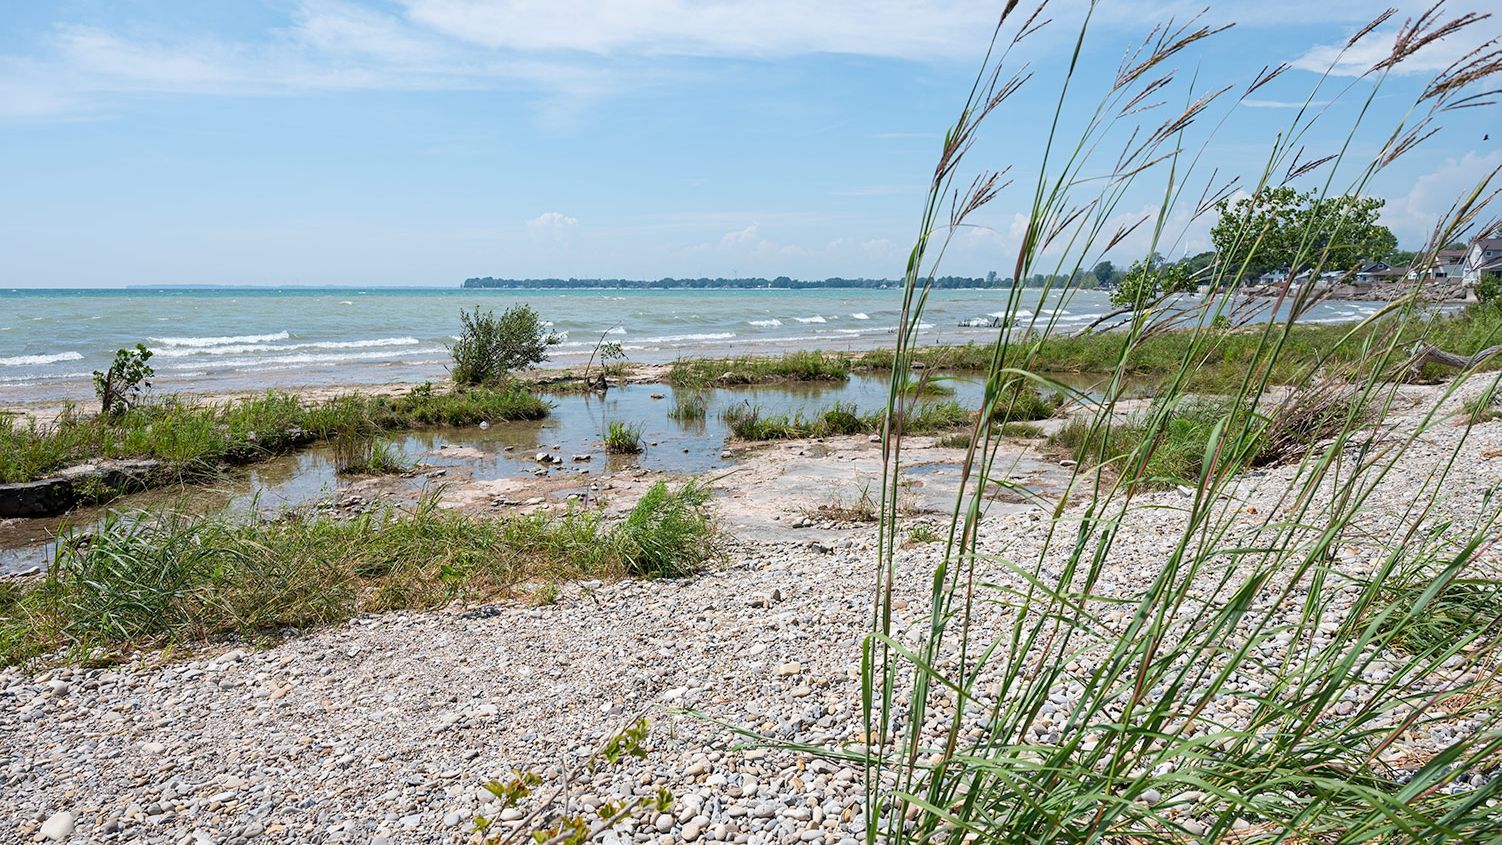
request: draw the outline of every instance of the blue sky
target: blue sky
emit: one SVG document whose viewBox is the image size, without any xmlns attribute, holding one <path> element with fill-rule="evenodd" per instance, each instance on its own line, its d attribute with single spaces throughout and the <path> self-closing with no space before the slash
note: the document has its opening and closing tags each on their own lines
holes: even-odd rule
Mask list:
<svg viewBox="0 0 1502 845">
<path fill-rule="evenodd" d="M 0 6 L 0 284 L 9 287 L 203 283 L 456 284 L 467 276 L 899 276 L 942 136 L 970 83 L 1000 3 L 915 0 L 848 2 L 633 0 L 60 0 Z M 1269 143 L 1329 64 L 1331 53 L 1374 12 L 1366 1 L 1217 3 L 1206 20 L 1239 25 L 1180 56 L 1174 103 L 1218 83 L 1245 85 L 1263 65 L 1289 61 L 1296 67 L 1231 114 L 1211 138 L 1219 107 L 1190 132 L 1207 145 L 1200 170 L 1255 175 Z M 1442 133 L 1380 175 L 1371 191 L 1390 199 L 1385 221 L 1413 246 L 1458 194 L 1502 159 L 1502 121 L 1494 108 L 1447 114 Z M 1035 166 L 1084 0 L 1051 3 L 1052 22 L 1013 57 L 1032 64 L 1035 78 L 994 117 L 969 160 L 976 167 Z M 1204 2 L 1103 0 L 1076 77 L 1082 104 L 1109 81 L 1126 49 L 1155 20 L 1198 12 Z M 1356 151 L 1369 155 L 1433 71 L 1502 30 L 1495 18 L 1432 48 L 1384 85 Z M 969 275 L 1011 267 L 1026 193 L 1020 183 L 1002 194 L 947 256 L 946 271 Z M 1326 85 L 1327 93 L 1351 83 L 1391 43 L 1396 21 L 1373 34 Z M 1359 99 L 1333 109 L 1308 135 L 1309 158 L 1335 149 Z M 1177 252 L 1205 248 L 1204 221 L 1172 220 Z M 1149 179 L 1121 205 L 1123 220 L 1152 209 L 1162 182 Z M 1145 234 L 1124 242 L 1112 255 L 1124 261 L 1146 249 Z"/>
</svg>

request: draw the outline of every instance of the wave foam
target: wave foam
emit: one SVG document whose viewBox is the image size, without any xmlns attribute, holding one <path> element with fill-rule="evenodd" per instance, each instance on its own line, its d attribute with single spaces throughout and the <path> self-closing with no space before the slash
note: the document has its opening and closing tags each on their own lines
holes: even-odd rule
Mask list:
<svg viewBox="0 0 1502 845">
<path fill-rule="evenodd" d="M 783 325 L 782 321 L 773 317 L 772 319 L 760 320 L 754 320 L 748 321 L 749 325 L 757 327 L 779 327 Z"/>
<path fill-rule="evenodd" d="M 855 312 L 849 315 L 852 319 L 863 320 L 867 320 L 871 318 L 866 313 L 862 312 Z"/>
<path fill-rule="evenodd" d="M 249 344 L 264 343 L 289 339 L 289 334 L 286 330 L 272 334 L 207 337 L 152 337 L 147 339 L 152 342 L 166 346 L 201 347 L 221 346 L 233 344 Z"/>
<path fill-rule="evenodd" d="M 410 337 L 398 337 L 338 342 L 340 341 L 308 342 L 284 345 L 250 344 L 204 347 L 186 347 L 170 348 L 155 352 L 157 356 L 167 358 L 201 355 L 221 356 L 312 349 L 358 349 L 378 347 L 411 346 L 422 342 L 416 338 Z"/>
<path fill-rule="evenodd" d="M 17 366 L 42 365 L 66 361 L 83 360 L 83 355 L 74 351 L 60 353 L 37 355 L 28 355 L 0 358 L 0 366 Z"/>
<path fill-rule="evenodd" d="M 815 315 L 811 317 L 796 317 L 794 318 L 797 322 L 805 324 L 820 324 L 828 322 L 822 315 Z"/>
</svg>

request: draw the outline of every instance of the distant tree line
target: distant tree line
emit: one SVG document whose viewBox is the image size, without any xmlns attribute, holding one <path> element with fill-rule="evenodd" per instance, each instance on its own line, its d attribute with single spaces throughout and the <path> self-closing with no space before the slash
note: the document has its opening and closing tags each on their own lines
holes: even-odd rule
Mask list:
<svg viewBox="0 0 1502 845">
<path fill-rule="evenodd" d="M 833 277 L 821 280 L 803 280 L 780 276 L 772 279 L 759 277 L 739 278 L 665 278 L 653 280 L 594 278 L 576 278 L 510 279 L 490 277 L 469 278 L 464 281 L 463 288 L 485 289 L 795 289 L 845 288 L 854 289 L 900 288 L 901 280 Z M 990 273 L 984 277 L 944 276 L 933 279 L 933 287 L 941 289 L 982 288 L 1013 288 L 1013 280 Z M 1023 280 L 1023 287 L 1057 286 L 1070 282 L 1070 276 L 1036 274 Z M 1097 287 L 1096 276 L 1083 272 L 1074 277 L 1085 287 Z"/>
<path fill-rule="evenodd" d="M 1393 233 L 1378 221 L 1383 199 L 1351 196 L 1321 197 L 1311 192 L 1300 193 L 1289 187 L 1273 187 L 1234 201 L 1224 200 L 1217 204 L 1219 218 L 1210 233 L 1214 249 L 1171 261 L 1156 253 L 1122 268 L 1108 260 L 1072 274 L 1034 274 L 1020 281 L 1023 288 L 1068 287 L 1117 290 L 1116 300 L 1135 301 L 1167 293 L 1190 291 L 1209 280 L 1228 285 L 1233 278 L 1249 279 L 1273 270 L 1293 275 L 1311 268 L 1345 271 L 1358 269 L 1364 262 L 1382 259 L 1396 265 L 1414 260 L 1414 252 L 1399 250 Z M 820 280 L 800 280 L 780 275 L 775 278 L 665 278 L 653 280 L 584 278 L 504 279 L 489 277 L 466 279 L 465 288 L 560 289 L 727 289 L 900 288 L 901 280 L 833 277 Z M 937 289 L 1016 287 L 1016 282 L 993 271 L 982 277 L 946 276 L 931 280 Z"/>
</svg>

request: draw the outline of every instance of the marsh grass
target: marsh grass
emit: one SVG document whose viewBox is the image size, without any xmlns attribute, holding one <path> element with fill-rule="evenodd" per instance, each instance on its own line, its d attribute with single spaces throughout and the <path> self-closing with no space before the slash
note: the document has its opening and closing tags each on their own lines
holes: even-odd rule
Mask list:
<svg viewBox="0 0 1502 845">
<path fill-rule="evenodd" d="M 736 438 L 752 441 L 813 438 L 881 432 L 886 416 L 881 411 L 862 411 L 850 403 L 837 403 L 807 415 L 801 409 L 791 414 L 766 415 L 759 406 L 747 402 L 725 409 L 720 416 Z M 904 432 L 915 434 L 930 434 L 952 430 L 969 424 L 975 419 L 975 412 L 953 401 L 933 401 L 920 404 L 910 409 L 902 419 Z"/>
<path fill-rule="evenodd" d="M 846 356 L 816 351 L 796 351 L 774 356 L 748 356 L 729 358 L 702 358 L 680 359 L 673 362 L 665 378 L 668 383 L 676 388 L 762 384 L 782 382 L 844 382 L 849 376 L 850 364 Z"/>
<path fill-rule="evenodd" d="M 668 414 L 671 419 L 681 422 L 697 422 L 705 420 L 707 416 L 707 399 L 703 392 L 699 391 L 680 389 L 675 389 L 673 397 L 674 403 Z"/>
<path fill-rule="evenodd" d="M 1432 320 L 1419 290 L 1356 326 L 1300 326 L 1296 318 L 1317 300 L 1307 288 L 1282 291 L 1286 316 L 1270 322 L 1243 321 L 1237 296 L 1247 264 L 1212 263 L 1204 299 L 1134 302 L 1117 331 L 1062 337 L 1056 323 L 1074 288 L 1051 283 L 1052 306 L 1027 315 L 1015 290 L 992 344 L 936 353 L 914 343 L 945 247 L 1012 182 L 1019 182 L 1022 233 L 1012 277 L 1074 278 L 1136 230 L 1148 238 L 1146 251 L 1179 252 L 1173 229 L 1232 196 L 1309 178 L 1319 198 L 1363 195 L 1371 178 L 1495 82 L 1502 59 L 1490 46 L 1461 57 L 1426 88 L 1413 109 L 1373 108 L 1388 73 L 1422 47 L 1481 21 L 1432 10 L 1399 25 L 1392 52 L 1356 83 L 1322 79 L 1272 142 L 1264 171 L 1241 183 L 1218 173 L 1191 187 L 1223 102 L 1245 100 L 1287 68 L 1266 69 L 1243 86 L 1177 78 L 1180 53 L 1217 33 L 1198 21 L 1159 23 L 1101 87 L 1079 77 L 1085 63 L 1063 62 L 1057 79 L 1011 63 L 1011 50 L 1058 17 L 1082 16 L 1072 56 L 1092 50 L 1090 6 L 1036 11 L 1009 2 L 983 66 L 944 142 L 906 270 L 895 346 L 856 363 L 890 371 L 871 631 L 862 648 L 862 744 L 822 752 L 864 765 L 866 840 L 890 843 L 985 842 L 1109 843 L 1492 842 L 1502 835 L 1502 780 L 1494 776 L 1502 746 L 1493 550 L 1502 504 L 1493 488 L 1474 501 L 1450 501 L 1446 493 L 1463 464 L 1468 428 L 1439 449 L 1426 441 L 1432 431 L 1456 432 L 1447 399 L 1475 373 L 1465 370 L 1417 411 L 1402 410 L 1414 430 L 1386 430 L 1399 408 L 1413 341 L 1420 338 L 1461 354 L 1497 342 L 1498 314 L 1486 305 Z M 960 490 L 935 563 L 904 556 L 901 510 L 905 382 L 914 363 L 984 372 L 986 397 L 971 429 Z M 1047 371 L 1109 373 L 1055 440 L 1079 453 L 1066 497 L 1037 503 L 1037 530 L 988 512 L 992 486 L 1015 457 L 999 446 L 995 410 L 1019 382 L 1048 384 Z M 1024 85 L 1054 87 L 1054 128 L 1041 135 L 1037 175 L 963 171 L 981 126 Z M 1497 172 L 1484 172 L 1437 226 L 1427 252 L 1495 229 L 1483 221 Z M 1356 97 L 1364 120 L 1343 128 L 1330 156 L 1309 159 L 1306 134 L 1336 96 Z M 1342 233 L 1302 231 L 1289 264 L 1319 272 Z M 1266 232 L 1234 217 L 1219 224 L 1236 254 L 1258 255 Z M 1158 391 L 1146 408 L 1121 408 L 1126 375 L 1152 374 Z M 1135 182 L 1162 199 L 1156 212 L 1123 224 Z M 1356 33 L 1345 47 L 1366 49 L 1391 12 Z M 898 606 L 899 591 L 916 585 L 927 594 Z"/>
<path fill-rule="evenodd" d="M 337 436 L 332 442 L 334 467 L 337 474 L 346 475 L 381 475 L 400 474 L 408 471 L 413 467 L 404 458 L 399 448 L 390 441 L 366 434 L 351 433 Z"/>
<path fill-rule="evenodd" d="M 610 421 L 602 438 L 604 450 L 609 454 L 636 454 L 642 452 L 644 448 L 641 435 L 644 427 L 639 423 L 629 423 L 621 421 Z"/>
<path fill-rule="evenodd" d="M 442 425 L 461 426 L 508 420 L 540 419 L 548 415 L 549 405 L 515 383 L 493 388 L 438 390 L 426 384 L 399 395 L 348 394 L 306 404 L 293 395 L 273 391 L 227 403 L 207 404 L 170 396 L 148 404 L 139 404 L 114 417 L 85 416 L 68 407 L 49 425 L 8 417 L 0 421 L 0 482 L 32 481 L 73 464 L 101 458 L 137 458 L 161 460 L 166 477 L 181 481 L 213 474 L 221 468 L 262 460 L 317 441 Z"/>
<path fill-rule="evenodd" d="M 269 522 L 175 514 L 113 514 L 95 531 L 59 539 L 55 566 L 34 586 L 0 581 L 0 656 L 10 664 L 62 648 L 78 656 L 96 647 L 113 649 L 236 635 L 246 637 L 339 622 L 361 612 L 440 607 L 454 600 L 471 602 L 511 596 L 521 584 L 587 578 L 666 577 L 686 574 L 717 555 L 714 530 L 706 510 L 708 489 L 691 483 L 673 489 L 659 481 L 620 523 L 609 524 L 597 510 L 571 509 L 564 513 L 492 518 L 456 513 L 427 498 L 410 511 L 392 509 L 344 521 L 294 514 Z"/>
</svg>

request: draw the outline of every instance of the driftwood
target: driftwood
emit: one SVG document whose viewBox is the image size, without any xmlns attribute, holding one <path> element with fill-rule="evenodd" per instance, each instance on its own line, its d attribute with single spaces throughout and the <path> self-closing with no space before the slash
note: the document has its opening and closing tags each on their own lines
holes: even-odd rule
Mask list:
<svg viewBox="0 0 1502 845">
<path fill-rule="evenodd" d="M 1433 363 L 1454 368 L 1465 369 L 1473 368 L 1502 353 L 1502 344 L 1492 346 L 1481 350 L 1469 356 L 1464 356 L 1448 352 L 1424 341 L 1420 341 L 1415 344 L 1409 361 L 1410 371 L 1416 375 L 1425 364 Z"/>
</svg>

